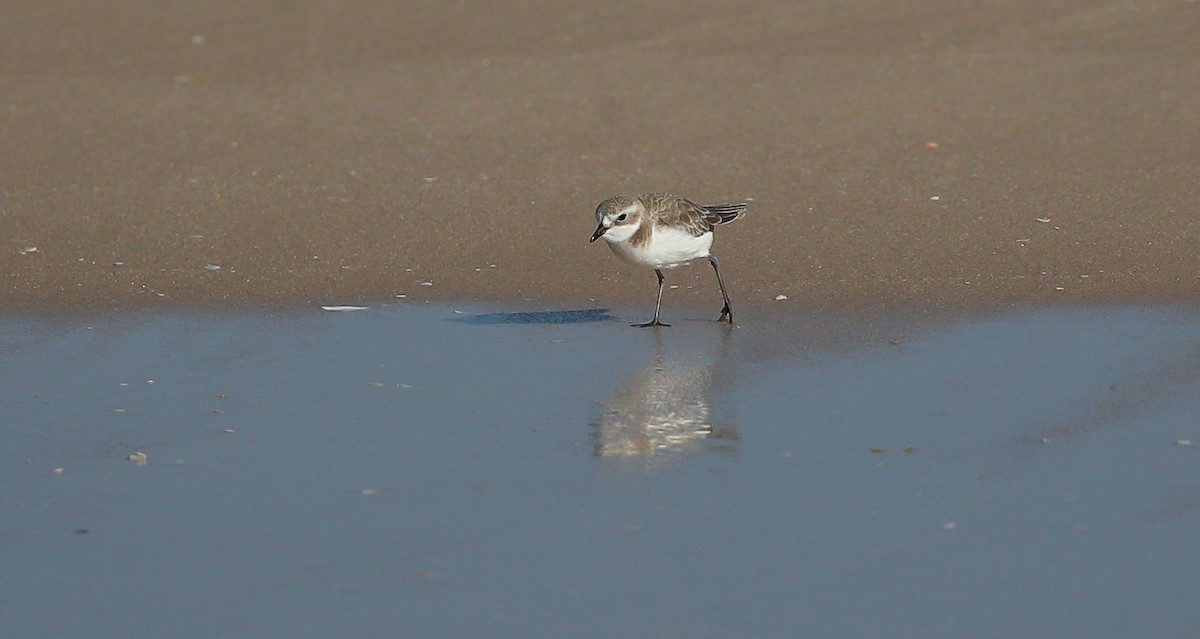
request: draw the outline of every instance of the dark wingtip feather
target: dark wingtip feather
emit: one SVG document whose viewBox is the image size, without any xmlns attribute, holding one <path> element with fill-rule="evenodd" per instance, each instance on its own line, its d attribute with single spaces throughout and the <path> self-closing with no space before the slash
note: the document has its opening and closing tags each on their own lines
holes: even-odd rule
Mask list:
<svg viewBox="0 0 1200 639">
<path fill-rule="evenodd" d="M 726 204 L 707 206 L 705 208 L 708 213 L 718 219 L 711 221 L 715 224 L 723 224 L 735 221 L 746 214 L 748 203 L 738 203 L 736 204 Z"/>
</svg>

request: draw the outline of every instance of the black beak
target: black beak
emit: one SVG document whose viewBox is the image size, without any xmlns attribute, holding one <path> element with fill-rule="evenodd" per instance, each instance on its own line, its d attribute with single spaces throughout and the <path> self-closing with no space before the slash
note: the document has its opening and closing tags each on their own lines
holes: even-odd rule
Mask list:
<svg viewBox="0 0 1200 639">
<path fill-rule="evenodd" d="M 591 243 L 595 241 L 603 235 L 608 229 L 602 224 L 598 224 L 597 228 L 590 238 L 589 243 Z"/>
</svg>

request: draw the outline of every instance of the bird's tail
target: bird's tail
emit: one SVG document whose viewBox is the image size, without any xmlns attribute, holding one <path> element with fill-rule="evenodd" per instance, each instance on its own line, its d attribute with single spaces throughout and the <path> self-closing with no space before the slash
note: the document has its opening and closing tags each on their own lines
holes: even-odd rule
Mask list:
<svg viewBox="0 0 1200 639">
<path fill-rule="evenodd" d="M 734 221 L 745 215 L 747 208 L 747 203 L 739 203 L 737 204 L 729 204 L 713 205 L 704 207 L 707 213 L 706 217 L 710 223 L 717 225 L 729 223 Z"/>
</svg>

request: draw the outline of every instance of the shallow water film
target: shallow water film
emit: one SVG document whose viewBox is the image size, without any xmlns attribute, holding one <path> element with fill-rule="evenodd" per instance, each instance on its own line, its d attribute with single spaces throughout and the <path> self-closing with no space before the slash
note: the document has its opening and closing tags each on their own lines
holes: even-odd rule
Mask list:
<svg viewBox="0 0 1200 639">
<path fill-rule="evenodd" d="M 679 313 L 670 329 L 630 329 L 637 313 L 603 309 L 503 309 L 413 305 L 330 312 L 123 315 L 91 319 L 11 317 L 1 321 L 0 610 L 5 636 L 340 637 L 1186 636 L 1200 625 L 1200 447 L 1200 313 L 1194 308 L 1113 307 L 1045 310 L 960 319 L 744 315 L 735 329 Z"/>
</svg>

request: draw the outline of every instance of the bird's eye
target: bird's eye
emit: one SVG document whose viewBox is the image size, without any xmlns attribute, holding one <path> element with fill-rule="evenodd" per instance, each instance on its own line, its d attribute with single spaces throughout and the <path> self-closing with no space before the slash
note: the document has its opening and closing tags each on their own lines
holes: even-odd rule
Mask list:
<svg viewBox="0 0 1200 639">
<path fill-rule="evenodd" d="M 618 222 L 624 221 L 627 217 L 627 214 L 623 213 L 616 218 Z"/>
</svg>

